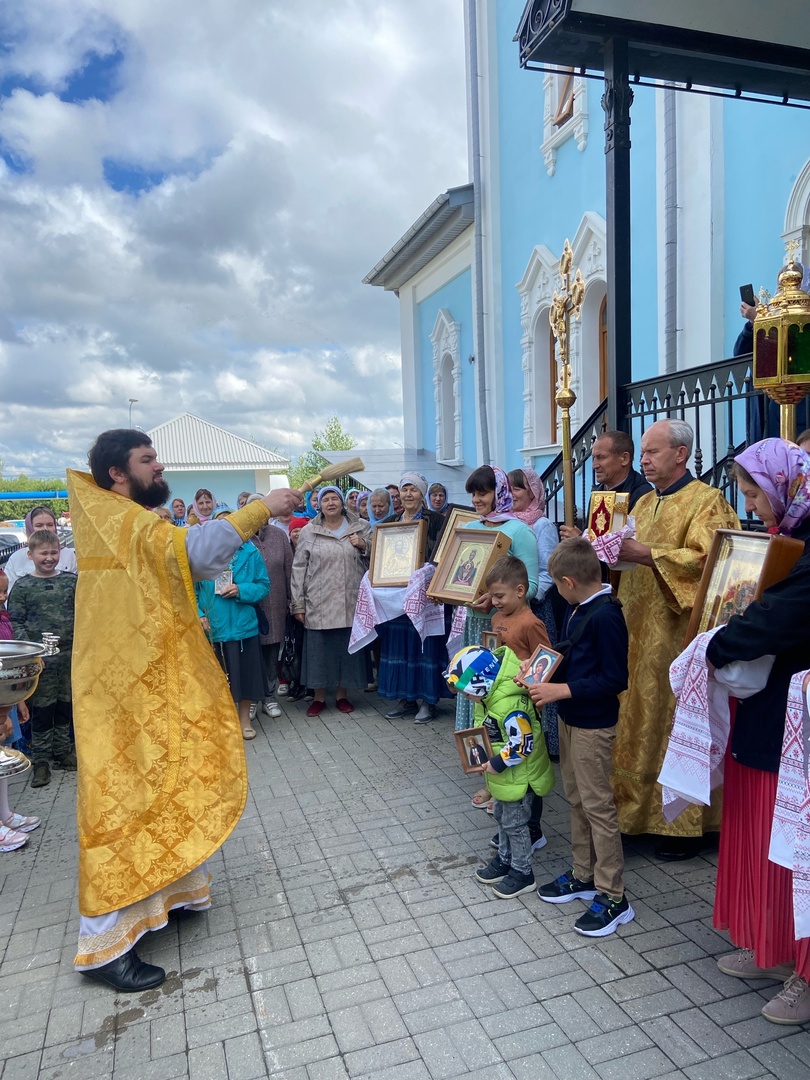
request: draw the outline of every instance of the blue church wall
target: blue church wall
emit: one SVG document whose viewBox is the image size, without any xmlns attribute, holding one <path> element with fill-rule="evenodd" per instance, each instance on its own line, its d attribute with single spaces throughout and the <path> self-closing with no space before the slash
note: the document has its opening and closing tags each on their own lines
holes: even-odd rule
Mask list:
<svg viewBox="0 0 810 1080">
<path fill-rule="evenodd" d="M 464 460 L 466 464 L 476 464 L 475 397 L 474 366 L 468 363 L 468 357 L 474 354 L 472 302 L 472 271 L 468 268 L 418 303 L 419 354 L 421 377 L 421 404 L 423 420 L 423 448 L 436 453 L 433 353 L 431 337 L 439 310 L 445 308 L 460 325 L 460 343 L 463 423 L 462 434 Z"/>
<path fill-rule="evenodd" d="M 785 213 L 792 189 L 807 160 L 810 143 L 810 112 L 782 106 L 740 101 L 724 102 L 725 234 L 725 334 L 726 356 L 731 356 L 734 343 L 743 325 L 739 312 L 741 284 L 752 283 L 756 294 L 763 284 L 772 295 L 776 290 L 776 277 L 784 261 L 784 250 L 781 235 L 785 229 Z"/>
<path fill-rule="evenodd" d="M 502 337 L 504 366 L 505 430 L 521 440 L 523 425 L 520 301 L 515 285 L 522 278 L 534 246 L 543 243 L 553 252 L 561 252 L 566 237 L 572 239 L 586 210 L 605 216 L 605 164 L 601 81 L 586 81 L 589 128 L 587 144 L 581 152 L 572 138 L 557 148 L 555 175 L 549 177 L 542 153 L 544 97 L 542 73 L 521 70 L 512 36 L 525 4 L 519 0 L 497 5 L 500 161 L 501 275 L 503 314 Z M 637 87 L 632 118 L 631 202 L 633 215 L 632 251 L 633 269 L 633 378 L 645 378 L 657 373 L 657 305 L 655 93 L 651 88 Z M 507 467 L 521 464 L 520 442 L 507 445 Z"/>
</svg>

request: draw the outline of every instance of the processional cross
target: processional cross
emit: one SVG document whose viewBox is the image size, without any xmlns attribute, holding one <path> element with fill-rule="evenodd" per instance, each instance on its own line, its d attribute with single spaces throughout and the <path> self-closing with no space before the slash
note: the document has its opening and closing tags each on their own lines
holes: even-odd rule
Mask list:
<svg viewBox="0 0 810 1080">
<path fill-rule="evenodd" d="M 560 368 L 558 384 L 555 400 L 561 412 L 564 502 L 565 525 L 574 526 L 575 506 L 570 410 L 576 401 L 576 393 L 571 389 L 570 340 L 570 321 L 572 314 L 577 320 L 580 316 L 585 293 L 585 283 L 579 267 L 571 281 L 573 254 L 570 241 L 566 238 L 559 266 L 560 290 L 554 290 L 549 317 L 550 325 L 557 344 Z"/>
</svg>

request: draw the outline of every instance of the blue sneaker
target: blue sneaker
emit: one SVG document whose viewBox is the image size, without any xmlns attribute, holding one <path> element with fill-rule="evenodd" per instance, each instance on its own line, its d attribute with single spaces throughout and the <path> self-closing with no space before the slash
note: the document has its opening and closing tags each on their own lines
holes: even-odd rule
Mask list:
<svg viewBox="0 0 810 1080">
<path fill-rule="evenodd" d="M 634 919 L 634 911 L 624 894 L 618 901 L 613 899 L 602 893 L 597 893 L 589 910 L 577 920 L 574 926 L 575 931 L 583 936 L 598 937 L 608 936 L 613 933 L 619 925 L 628 923 Z"/>
<path fill-rule="evenodd" d="M 593 900 L 597 894 L 594 881 L 582 881 L 574 876 L 573 871 L 568 871 L 551 882 L 538 887 L 537 892 L 540 899 L 546 902 L 554 904 L 564 904 L 576 899 Z"/>
</svg>

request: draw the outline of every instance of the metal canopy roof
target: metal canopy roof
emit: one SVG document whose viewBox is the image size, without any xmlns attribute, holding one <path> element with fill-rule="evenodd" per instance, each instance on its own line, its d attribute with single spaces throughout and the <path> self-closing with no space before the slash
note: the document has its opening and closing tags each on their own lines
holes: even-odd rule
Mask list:
<svg viewBox="0 0 810 1080">
<path fill-rule="evenodd" d="M 458 236 L 473 224 L 473 184 L 451 188 L 438 197 L 363 280 L 364 284 L 381 285 L 387 290 L 396 290 L 427 265 Z"/>
<path fill-rule="evenodd" d="M 604 40 L 618 37 L 628 41 L 630 76 L 720 88 L 741 95 L 764 95 L 804 102 L 810 101 L 810 21 L 792 0 L 701 0 L 528 0 L 514 39 L 519 42 L 521 66 L 551 65 L 604 71 Z"/>
<path fill-rule="evenodd" d="M 189 413 L 184 413 L 155 428 L 148 433 L 167 471 L 197 471 L 265 470 L 282 473 L 288 470 L 290 463 L 288 459 L 253 442 Z"/>
</svg>

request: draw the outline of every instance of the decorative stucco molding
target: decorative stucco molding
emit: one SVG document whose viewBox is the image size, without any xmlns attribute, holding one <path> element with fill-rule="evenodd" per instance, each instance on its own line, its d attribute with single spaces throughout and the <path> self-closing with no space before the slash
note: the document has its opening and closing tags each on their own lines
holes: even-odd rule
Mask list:
<svg viewBox="0 0 810 1080">
<path fill-rule="evenodd" d="M 523 277 L 516 287 L 520 295 L 524 417 L 523 426 L 523 446 L 527 448 L 553 442 L 554 434 L 540 416 L 552 415 L 547 396 L 551 380 L 548 313 L 554 289 L 559 285 L 559 257 L 544 245 L 534 247 Z M 583 342 L 598 341 L 598 309 L 606 288 L 606 228 L 604 219 L 597 212 L 587 211 L 583 216 L 572 242 L 574 267 L 581 268 L 586 287 L 582 321 L 572 321 L 570 343 L 572 387 L 577 394 L 577 401 L 571 412 L 572 429 L 576 430 L 582 421 L 598 403 L 593 394 L 593 371 L 584 372 Z M 598 304 L 589 300 L 589 289 L 592 297 L 598 292 Z M 591 347 L 586 358 L 592 366 L 593 351 Z"/>
<path fill-rule="evenodd" d="M 806 265 L 810 258 L 810 160 L 808 160 L 797 178 L 790 195 L 786 211 L 784 231 L 782 237 L 785 242 L 795 239 L 800 243 L 801 262 Z"/>
<path fill-rule="evenodd" d="M 448 465 L 463 465 L 461 383 L 460 325 L 446 308 L 440 308 L 430 338 L 433 346 L 434 394 L 436 429 L 436 462 Z M 448 436 L 447 411 L 452 401 L 452 437 Z M 449 380 L 451 394 L 447 393 Z"/>
<path fill-rule="evenodd" d="M 553 123 L 559 104 L 560 93 L 566 78 L 571 73 L 565 70 L 546 72 L 544 79 L 544 136 L 541 148 L 548 174 L 552 177 L 556 170 L 557 149 L 569 139 L 574 138 L 579 151 L 584 151 L 587 141 L 589 119 L 588 114 L 586 80 L 579 76 L 573 76 L 573 110 L 571 118 L 558 126 Z"/>
</svg>

